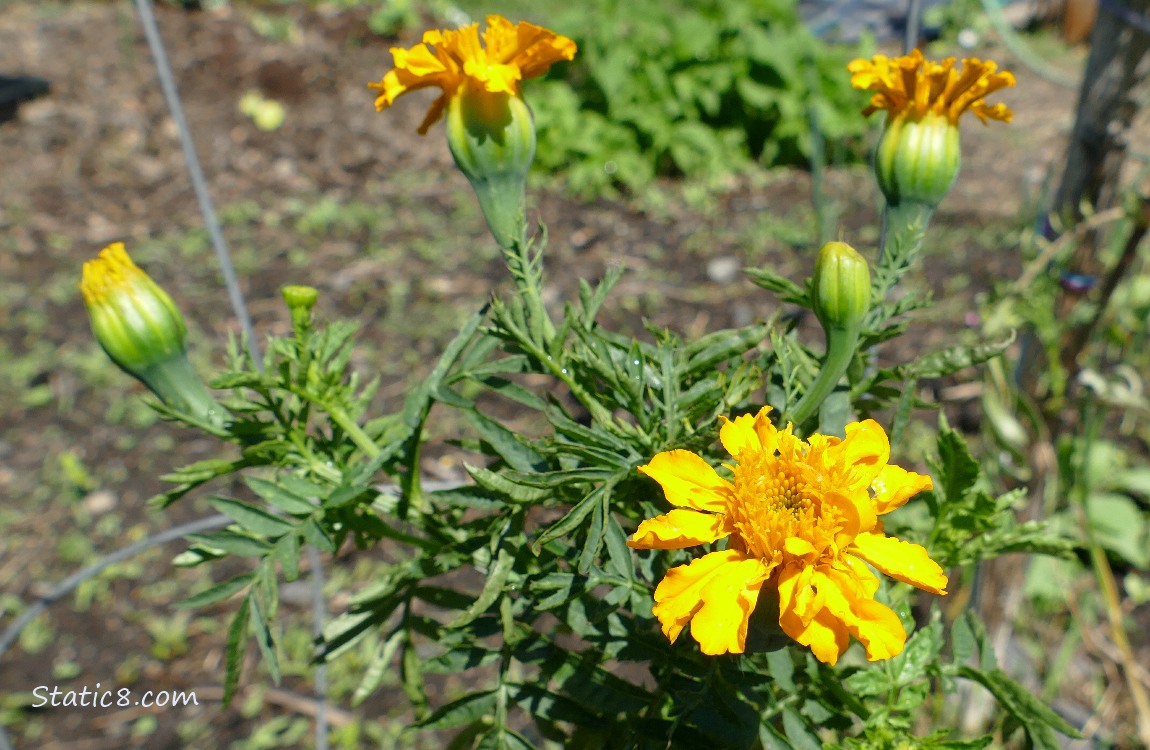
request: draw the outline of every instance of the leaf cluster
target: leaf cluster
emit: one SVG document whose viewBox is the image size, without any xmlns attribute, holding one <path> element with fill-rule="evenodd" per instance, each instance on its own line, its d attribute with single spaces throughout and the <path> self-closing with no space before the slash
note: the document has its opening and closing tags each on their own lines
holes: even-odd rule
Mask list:
<svg viewBox="0 0 1150 750">
<path fill-rule="evenodd" d="M 866 124 L 859 111 L 859 100 L 843 73 L 849 56 L 813 38 L 804 28 L 793 3 L 778 0 L 682 2 L 594 0 L 557 17 L 554 23 L 577 42 L 580 51 L 575 61 L 556 70 L 552 80 L 532 90 L 539 135 L 538 163 L 548 170 L 563 170 L 572 186 L 580 192 L 599 192 L 613 184 L 639 189 L 657 175 L 715 176 L 741 171 L 756 161 L 765 164 L 807 164 L 825 139 L 846 149 L 836 158 L 861 158 Z"/>
</svg>

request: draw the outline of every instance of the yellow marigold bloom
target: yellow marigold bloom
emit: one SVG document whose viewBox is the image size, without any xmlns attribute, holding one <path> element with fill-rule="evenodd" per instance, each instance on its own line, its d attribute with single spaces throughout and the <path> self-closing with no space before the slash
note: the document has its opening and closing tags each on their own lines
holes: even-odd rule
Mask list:
<svg viewBox="0 0 1150 750">
<path fill-rule="evenodd" d="M 835 664 L 853 636 L 863 644 L 870 661 L 891 658 L 902 651 L 907 635 L 896 613 L 873 598 L 880 582 L 866 563 L 893 578 L 937 594 L 946 594 L 947 577 L 923 547 L 886 536 L 878 518 L 932 485 L 931 478 L 888 464 L 890 446 L 883 428 L 872 419 L 847 425 L 845 439 L 814 434 L 807 442 L 770 424 L 768 408 L 724 422 L 719 435 L 724 448 L 735 458 L 731 481 L 721 476 L 699 456 L 683 449 L 660 453 L 638 470 L 659 482 L 674 510 L 642 523 L 627 544 L 638 549 L 680 549 L 727 539 L 727 547 L 670 570 L 655 591 L 653 612 L 672 643 L 688 623 L 704 654 L 743 653 L 750 619 L 764 585 L 779 591 L 779 628 L 825 663 Z"/>
<path fill-rule="evenodd" d="M 964 112 L 971 111 L 984 123 L 991 119 L 1011 122 L 1012 111 L 1001 103 L 990 106 L 985 101 L 986 96 L 1001 89 L 1015 85 L 1015 77 L 1008 71 L 999 72 L 996 62 L 970 58 L 963 59 L 961 69 L 955 70 L 955 57 L 938 62 L 926 60 L 917 48 L 909 54 L 894 58 L 876 54 L 871 60 L 856 59 L 847 66 L 852 75 L 851 82 L 853 88 L 876 91 L 864 112 L 867 116 L 880 109 L 885 110 L 893 117 L 920 119 L 929 113 L 946 116 L 953 126 Z"/>
<path fill-rule="evenodd" d="M 430 87 L 439 87 L 443 93 L 432 105 L 418 131 L 423 135 L 442 115 L 449 102 L 458 94 L 472 88 L 490 93 L 502 93 L 519 96 L 519 81 L 544 75 L 554 62 L 573 59 L 577 48 L 573 41 L 541 27 L 525 22 L 514 24 L 499 15 L 489 15 L 481 44 L 478 22 L 458 30 L 432 30 L 425 32 L 421 43 L 409 49 L 391 48 L 395 68 L 386 74 L 380 82 L 368 85 L 381 91 L 375 102 L 378 111 L 393 104 L 398 97 L 410 91 Z"/>
<path fill-rule="evenodd" d="M 963 59 L 961 69 L 956 70 L 954 57 L 938 62 L 925 60 L 918 49 L 909 54 L 894 59 L 878 54 L 871 60 L 857 59 L 848 64 L 854 88 L 876 91 L 863 114 L 884 110 L 888 112 L 885 128 L 875 150 L 874 167 L 876 178 L 889 206 L 915 204 L 932 209 L 941 202 L 956 178 L 960 167 L 958 120 L 964 112 L 971 111 L 985 124 L 990 118 L 1010 122 L 1013 113 L 1003 104 L 987 105 L 986 95 L 1015 84 L 1014 76 L 1007 71 L 997 72 L 997 63 L 971 58 Z"/>
</svg>

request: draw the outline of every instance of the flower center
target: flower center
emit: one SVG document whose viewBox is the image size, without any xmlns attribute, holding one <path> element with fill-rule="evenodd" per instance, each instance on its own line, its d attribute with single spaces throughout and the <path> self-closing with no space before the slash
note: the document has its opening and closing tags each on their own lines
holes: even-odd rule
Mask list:
<svg viewBox="0 0 1150 750">
<path fill-rule="evenodd" d="M 834 507 L 825 507 L 822 498 L 823 487 L 817 481 L 817 476 L 805 463 L 762 452 L 742 451 L 738 457 L 738 463 L 734 468 L 734 498 L 726 510 L 733 530 L 731 544 L 768 563 L 781 564 L 787 538 L 798 538 L 813 547 L 816 559 L 833 546 L 835 534 L 843 526 Z"/>
</svg>

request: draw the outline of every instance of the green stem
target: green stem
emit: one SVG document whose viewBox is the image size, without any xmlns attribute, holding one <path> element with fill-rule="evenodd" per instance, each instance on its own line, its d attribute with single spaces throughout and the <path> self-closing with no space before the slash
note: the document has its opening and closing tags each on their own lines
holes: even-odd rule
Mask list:
<svg viewBox="0 0 1150 750">
<path fill-rule="evenodd" d="M 174 410 L 194 417 L 201 422 L 220 428 L 226 423 L 229 413 L 217 403 L 189 362 L 186 356 L 181 354 L 145 370 L 140 374 L 140 378 L 160 399 L 164 404 Z"/>
<path fill-rule="evenodd" d="M 340 408 L 328 405 L 313 399 L 308 398 L 326 411 L 337 426 L 345 432 L 361 451 L 370 458 L 375 458 L 380 452 L 380 448 L 345 411 Z"/>
<path fill-rule="evenodd" d="M 792 422 L 797 426 L 802 424 L 814 414 L 833 390 L 847 370 L 854 356 L 859 336 L 858 328 L 852 331 L 841 329 L 831 329 L 827 331 L 827 350 L 819 373 L 794 408 L 784 415 L 781 423 Z"/>
<path fill-rule="evenodd" d="M 555 327 L 546 310 L 542 295 L 543 278 L 541 257 L 532 258 L 530 243 L 523 241 L 515 241 L 511 248 L 504 248 L 503 252 L 506 263 L 515 281 L 517 289 L 525 302 L 528 316 L 528 323 L 532 334 L 543 349 L 548 349 L 555 334 Z"/>
<path fill-rule="evenodd" d="M 869 317 L 878 318 L 882 313 L 882 306 L 877 303 L 885 299 L 913 264 L 921 252 L 927 228 L 933 213 L 933 208 L 922 203 L 907 202 L 893 205 L 886 204 L 883 215 L 884 236 L 877 263 L 872 276 L 872 300 L 876 303 Z"/>
</svg>

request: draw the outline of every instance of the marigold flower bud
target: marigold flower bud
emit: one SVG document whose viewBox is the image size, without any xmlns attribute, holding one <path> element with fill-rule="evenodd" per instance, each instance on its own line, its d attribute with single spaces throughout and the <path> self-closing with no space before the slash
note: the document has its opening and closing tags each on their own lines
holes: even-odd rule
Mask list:
<svg viewBox="0 0 1150 750">
<path fill-rule="evenodd" d="M 870 306 L 871 286 L 869 267 L 866 260 L 848 244 L 841 242 L 828 242 L 820 251 L 812 278 L 813 306 L 814 312 L 828 334 L 833 330 L 857 333 Z"/>
<path fill-rule="evenodd" d="M 921 119 L 889 118 L 875 152 L 874 169 L 878 183 L 889 205 L 914 202 L 934 208 L 941 202 L 957 177 L 960 166 L 960 146 L 959 129 L 944 116 L 928 114 Z"/>
<path fill-rule="evenodd" d="M 966 57 L 957 68 L 955 57 L 935 62 L 926 59 L 916 48 L 907 55 L 892 58 L 879 54 L 870 60 L 856 59 L 849 64 L 852 87 L 875 92 L 863 114 L 868 115 L 880 110 L 887 111 L 886 125 L 875 156 L 875 172 L 888 204 L 917 203 L 934 209 L 952 185 L 959 168 L 959 120 L 968 111 L 985 123 L 990 120 L 1011 121 L 1013 112 L 1003 103 L 989 104 L 984 100 L 989 94 L 1015 85 L 1015 77 L 1008 71 L 999 71 L 996 62 Z"/>
<path fill-rule="evenodd" d="M 523 241 L 526 224 L 525 209 L 526 180 L 534 157 L 536 136 L 532 115 L 522 96 L 503 92 L 489 92 L 478 87 L 469 86 L 450 102 L 447 109 L 446 124 L 447 140 L 456 164 L 472 185 L 490 229 L 496 240 L 503 248 L 510 248 Z"/>
<path fill-rule="evenodd" d="M 113 243 L 102 250 L 97 259 L 84 264 L 80 288 L 89 314 L 92 330 L 98 342 L 115 364 L 148 387 L 169 407 L 214 423 L 219 423 L 222 412 L 193 371 L 187 359 L 185 342 L 187 330 L 184 318 L 167 293 L 136 265 L 127 254 L 123 243 Z"/>
</svg>

